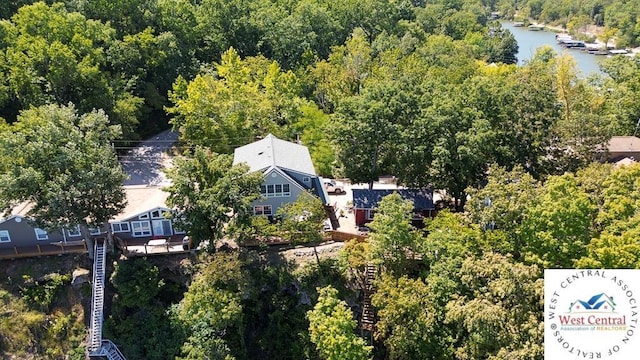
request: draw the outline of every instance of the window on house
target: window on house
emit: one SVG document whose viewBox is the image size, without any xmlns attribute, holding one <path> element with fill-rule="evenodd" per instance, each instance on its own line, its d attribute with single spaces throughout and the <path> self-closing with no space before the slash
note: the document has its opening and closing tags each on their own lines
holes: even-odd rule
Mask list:
<svg viewBox="0 0 640 360">
<path fill-rule="evenodd" d="M 0 230 L 0 243 L 9 242 L 11 242 L 10 236 L 8 231 L 6 230 Z"/>
<path fill-rule="evenodd" d="M 112 230 L 113 233 L 130 232 L 129 223 L 125 222 L 120 222 L 122 223 L 115 223 L 111 224 Z"/>
<path fill-rule="evenodd" d="M 367 210 L 367 220 L 372 220 L 374 219 L 375 211 L 376 210 Z"/>
<path fill-rule="evenodd" d="M 186 231 L 179 228 L 172 224 L 173 226 L 174 235 L 175 234 L 185 234 L 186 232 Z"/>
<path fill-rule="evenodd" d="M 308 177 L 303 177 L 303 181 L 304 183 L 308 183 L 310 182 L 310 178 Z"/>
<path fill-rule="evenodd" d="M 134 237 L 150 236 L 152 234 L 151 230 L 151 226 L 149 221 L 133 221 L 135 222 L 131 222 L 132 229 L 132 233 Z"/>
<path fill-rule="evenodd" d="M 270 205 L 262 205 L 260 206 L 254 206 L 254 214 L 257 215 L 265 215 L 267 216 L 272 215 L 272 206 Z"/>
<path fill-rule="evenodd" d="M 91 228 L 90 226 L 89 231 L 89 233 L 92 235 L 101 235 L 101 229 L 99 228 Z"/>
<path fill-rule="evenodd" d="M 149 219 L 149 215 L 148 213 L 144 213 L 144 214 L 139 215 L 138 218 L 141 219 Z"/>
<path fill-rule="evenodd" d="M 290 190 L 290 184 L 271 184 L 267 185 L 261 185 L 261 192 L 264 197 L 287 197 L 291 195 Z"/>
<path fill-rule="evenodd" d="M 159 210 L 155 210 L 151 212 L 151 218 L 156 219 L 165 217 L 163 215 L 163 212 Z"/>
<path fill-rule="evenodd" d="M 37 240 L 47 240 L 48 238 L 48 234 L 46 230 L 38 228 L 35 228 L 35 232 Z"/>
<path fill-rule="evenodd" d="M 81 236 L 80 228 L 78 224 L 74 227 L 69 229 L 67 229 L 67 235 L 70 237 L 77 237 Z"/>
</svg>

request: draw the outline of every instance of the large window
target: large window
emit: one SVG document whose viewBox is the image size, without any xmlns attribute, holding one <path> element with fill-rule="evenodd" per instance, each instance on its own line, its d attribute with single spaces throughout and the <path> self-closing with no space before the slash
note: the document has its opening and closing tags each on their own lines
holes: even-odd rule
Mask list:
<svg viewBox="0 0 640 360">
<path fill-rule="evenodd" d="M 257 215 L 264 215 L 268 216 L 272 215 L 272 206 L 270 205 L 262 205 L 260 206 L 254 206 L 254 214 Z"/>
<path fill-rule="evenodd" d="M 131 222 L 132 229 L 132 233 L 134 237 L 151 236 L 152 232 L 151 231 L 151 226 L 149 221 L 133 221 L 135 222 Z"/>
<path fill-rule="evenodd" d="M 10 236 L 8 231 L 6 230 L 0 230 L 0 243 L 7 242 L 11 242 Z"/>
<path fill-rule="evenodd" d="M 290 188 L 290 184 L 272 184 L 268 185 L 261 185 L 261 192 L 264 197 L 287 197 L 291 195 Z"/>
<path fill-rule="evenodd" d="M 129 223 L 125 222 L 120 222 L 122 223 L 115 223 L 111 224 L 112 230 L 113 233 L 130 232 Z"/>
<path fill-rule="evenodd" d="M 38 228 L 35 228 L 35 232 L 37 240 L 47 240 L 48 238 L 48 234 L 46 230 Z"/>
</svg>

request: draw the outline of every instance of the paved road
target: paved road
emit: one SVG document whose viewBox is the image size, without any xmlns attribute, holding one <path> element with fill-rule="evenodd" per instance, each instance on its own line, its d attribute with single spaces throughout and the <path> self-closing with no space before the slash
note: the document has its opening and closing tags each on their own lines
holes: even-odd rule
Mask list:
<svg viewBox="0 0 640 360">
<path fill-rule="evenodd" d="M 120 161 L 129 178 L 125 181 L 125 185 L 138 185 L 165 186 L 170 184 L 163 171 L 163 169 L 171 163 L 167 153 L 177 141 L 178 133 L 167 130 L 153 137 L 142 142 L 135 148 L 129 151 L 124 155 L 120 156 Z"/>
</svg>

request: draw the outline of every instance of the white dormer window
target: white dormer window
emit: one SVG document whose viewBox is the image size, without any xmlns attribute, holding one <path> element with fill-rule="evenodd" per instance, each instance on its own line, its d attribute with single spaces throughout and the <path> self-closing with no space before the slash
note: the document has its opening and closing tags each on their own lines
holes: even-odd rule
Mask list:
<svg viewBox="0 0 640 360">
<path fill-rule="evenodd" d="M 81 236 L 81 233 L 79 225 L 76 225 L 76 226 L 69 229 L 67 229 L 67 235 L 70 237 L 77 237 Z"/>
<path fill-rule="evenodd" d="M 10 236 L 8 231 L 6 230 L 0 230 L 0 243 L 9 242 L 11 242 Z"/>
<path fill-rule="evenodd" d="M 155 210 L 151 212 L 151 218 L 155 219 L 162 218 L 163 218 L 163 216 L 162 211 L 158 210 Z"/>
<path fill-rule="evenodd" d="M 139 215 L 138 218 L 141 219 L 149 219 L 149 215 L 148 213 L 144 213 L 144 214 Z"/>
<path fill-rule="evenodd" d="M 46 230 L 38 228 L 34 228 L 37 240 L 47 240 L 48 238 L 48 234 Z"/>
</svg>

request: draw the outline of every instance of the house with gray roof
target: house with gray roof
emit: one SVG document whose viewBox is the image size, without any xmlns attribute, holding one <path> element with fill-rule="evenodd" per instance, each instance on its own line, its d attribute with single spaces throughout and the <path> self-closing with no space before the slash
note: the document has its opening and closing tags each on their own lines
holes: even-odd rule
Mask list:
<svg viewBox="0 0 640 360">
<path fill-rule="evenodd" d="M 409 200 L 413 203 L 414 209 L 412 224 L 421 228 L 424 217 L 433 217 L 435 214 L 435 208 L 433 198 L 433 191 L 429 189 L 352 189 L 353 197 L 353 207 L 356 226 L 361 226 L 373 220 L 375 212 L 383 198 L 388 195 L 395 193 L 399 193 L 403 200 Z"/>
<path fill-rule="evenodd" d="M 622 165 L 635 162 L 640 160 L 640 138 L 633 136 L 613 136 L 609 141 L 606 148 L 605 160 L 612 163 L 617 163 L 623 160 Z"/>
<path fill-rule="evenodd" d="M 155 238 L 174 239 L 181 239 L 186 233 L 175 226 L 167 216 L 171 211 L 166 205 L 166 200 L 169 194 L 162 189 L 170 183 L 162 170 L 169 166 L 171 160 L 169 152 L 177 138 L 177 134 L 169 131 L 165 131 L 141 143 L 124 155 L 120 156 L 121 164 L 129 176 L 123 185 L 128 203 L 121 213 L 99 228 L 89 229 L 92 235 L 99 236 L 108 232 L 125 241 L 144 241 Z M 42 229 L 38 227 L 29 213 L 33 205 L 27 202 L 17 206 L 5 214 L 0 214 L 0 257 L 23 257 L 29 254 L 33 256 L 60 253 L 57 251 L 77 246 L 84 241 L 78 225 L 67 229 Z M 87 250 L 81 247 L 80 251 Z"/>
<path fill-rule="evenodd" d="M 265 138 L 235 149 L 233 164 L 246 163 L 249 167 L 249 172 L 259 171 L 263 174 L 264 180 L 261 186 L 262 198 L 253 203 L 254 214 L 272 217 L 282 205 L 295 202 L 300 193 L 308 191 L 320 198 L 323 204 L 328 204 L 329 197 L 322 183 L 322 179 L 316 174 L 308 148 L 302 145 L 282 140 L 269 133 Z"/>
</svg>

